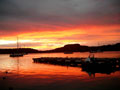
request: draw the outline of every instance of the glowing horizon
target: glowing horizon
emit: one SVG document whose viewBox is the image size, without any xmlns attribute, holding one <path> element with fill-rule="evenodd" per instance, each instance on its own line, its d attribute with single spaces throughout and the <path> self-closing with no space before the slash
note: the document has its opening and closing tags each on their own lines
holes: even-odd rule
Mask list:
<svg viewBox="0 0 120 90">
<path fill-rule="evenodd" d="M 95 46 L 99 44 L 100 45 L 111 44 L 120 42 L 119 37 L 120 39 L 120 15 L 119 11 L 120 5 L 118 5 L 119 1 L 115 0 L 108 0 L 110 1 L 105 0 L 104 2 L 99 0 L 69 0 L 60 0 L 62 1 L 56 0 L 46 0 L 42 1 L 26 0 L 18 1 L 20 0 L 10 0 L 12 1 L 6 0 L 2 1 L 0 1 L 0 48 L 15 48 L 16 46 L 16 39 L 17 35 L 19 37 L 19 41 L 20 47 L 32 48 L 42 50 L 48 50 L 63 46 L 67 44 L 72 44 L 77 43 L 82 45 Z"/>
</svg>

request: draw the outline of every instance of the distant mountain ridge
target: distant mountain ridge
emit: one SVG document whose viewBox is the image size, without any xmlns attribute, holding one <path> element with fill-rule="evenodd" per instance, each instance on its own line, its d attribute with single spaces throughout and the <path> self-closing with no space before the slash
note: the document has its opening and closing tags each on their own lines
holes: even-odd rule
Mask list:
<svg viewBox="0 0 120 90">
<path fill-rule="evenodd" d="M 97 46 L 91 46 L 91 47 L 78 44 L 70 44 L 66 45 L 63 47 L 58 48 L 51 50 L 47 51 L 50 52 L 81 52 L 94 51 L 94 52 L 101 51 L 120 51 L 120 43 L 116 43 L 118 44 L 109 45 Z"/>
<path fill-rule="evenodd" d="M 65 45 L 64 47 L 57 48 L 51 51 L 56 52 L 79 52 L 82 51 L 80 52 L 84 51 L 88 51 L 89 49 L 89 47 L 87 46 L 82 46 L 79 44 L 67 44 L 69 45 Z"/>
<path fill-rule="evenodd" d="M 120 43 L 116 43 L 118 44 L 109 45 L 97 46 L 91 46 L 91 47 L 78 44 L 68 44 L 62 47 L 51 50 L 42 51 L 34 49 L 29 48 L 25 48 L 13 49 L 0 49 L 0 54 L 7 54 L 20 52 L 21 53 L 45 53 L 60 52 L 82 52 L 95 51 L 95 52 L 100 51 L 120 51 Z"/>
<path fill-rule="evenodd" d="M 0 49 L 0 54 L 5 54 L 18 53 L 18 52 L 21 53 L 39 53 L 40 51 L 34 49 L 28 48 L 17 48 L 19 49 L 15 48 L 13 49 Z"/>
</svg>

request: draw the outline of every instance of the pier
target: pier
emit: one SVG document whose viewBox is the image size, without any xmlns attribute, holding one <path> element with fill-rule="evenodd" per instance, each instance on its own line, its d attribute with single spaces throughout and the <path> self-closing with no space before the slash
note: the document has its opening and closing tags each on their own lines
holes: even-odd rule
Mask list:
<svg viewBox="0 0 120 90">
<path fill-rule="evenodd" d="M 65 65 L 70 65 L 70 64 L 74 65 L 81 64 L 83 59 L 86 59 L 84 58 L 71 58 L 65 57 L 67 58 L 57 57 L 42 57 L 40 58 L 33 58 L 34 63 L 47 63 L 52 64 Z"/>
<path fill-rule="evenodd" d="M 111 74 L 111 73 L 116 71 L 120 71 L 120 58 L 94 58 L 94 60 L 90 62 L 86 62 L 84 61 L 88 58 L 71 58 L 65 57 L 67 58 L 57 57 L 43 57 L 39 58 L 33 58 L 34 63 L 38 63 L 51 64 L 55 65 L 68 66 L 66 67 L 70 66 L 74 67 L 78 67 L 82 68 L 82 71 L 86 71 L 85 72 L 93 74 L 95 77 L 95 73 L 100 73 Z"/>
<path fill-rule="evenodd" d="M 102 65 L 102 66 L 106 65 L 104 66 L 109 65 L 113 66 L 120 65 L 120 58 L 93 58 L 95 59 L 90 61 L 92 62 L 85 62 L 85 59 L 87 58 L 81 58 L 83 57 L 79 58 L 72 58 L 74 57 L 70 58 L 66 57 L 65 58 L 61 57 L 42 57 L 38 58 L 33 58 L 34 63 L 47 63 L 51 64 L 66 65 L 76 65 L 81 64 L 83 66 L 87 66 L 85 67 L 95 65 L 95 66 L 98 65 Z"/>
</svg>

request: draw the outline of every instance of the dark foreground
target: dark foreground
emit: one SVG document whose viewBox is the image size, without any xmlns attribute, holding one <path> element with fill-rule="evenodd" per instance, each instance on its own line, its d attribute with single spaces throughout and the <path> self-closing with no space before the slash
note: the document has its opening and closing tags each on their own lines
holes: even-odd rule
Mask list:
<svg viewBox="0 0 120 90">
<path fill-rule="evenodd" d="M 73 78 L 73 76 L 65 75 L 66 77 L 63 78 L 63 76 L 58 77 L 57 75 L 53 76 L 52 76 L 49 78 L 44 76 L 40 78 L 39 79 L 39 75 L 35 79 L 35 76 L 29 75 L 23 76 L 19 76 L 16 78 L 17 75 L 13 75 L 9 76 L 6 75 L 6 79 L 3 79 L 2 75 L 0 78 L 0 90 L 50 90 L 48 89 L 53 90 L 81 90 L 79 89 L 86 90 L 111 90 L 115 89 L 113 90 L 119 90 L 120 88 L 120 84 L 119 86 L 120 80 L 120 78 L 116 77 L 109 77 L 109 74 L 108 77 L 90 77 L 85 79 L 84 80 L 82 76 L 77 76 Z"/>
</svg>

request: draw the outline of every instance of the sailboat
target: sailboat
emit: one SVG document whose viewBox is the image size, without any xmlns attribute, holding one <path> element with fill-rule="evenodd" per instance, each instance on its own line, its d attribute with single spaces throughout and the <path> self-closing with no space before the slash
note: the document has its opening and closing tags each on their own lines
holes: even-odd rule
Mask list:
<svg viewBox="0 0 120 90">
<path fill-rule="evenodd" d="M 10 54 L 10 57 L 21 57 L 25 54 L 19 53 L 14 53 Z"/>
<path fill-rule="evenodd" d="M 69 50 L 67 51 L 62 52 L 65 54 L 73 54 L 74 52 Z"/>
<path fill-rule="evenodd" d="M 10 54 L 10 57 L 20 57 L 24 56 L 24 54 L 19 52 L 18 51 L 19 47 L 18 38 L 17 36 L 17 52 L 15 53 Z"/>
</svg>

